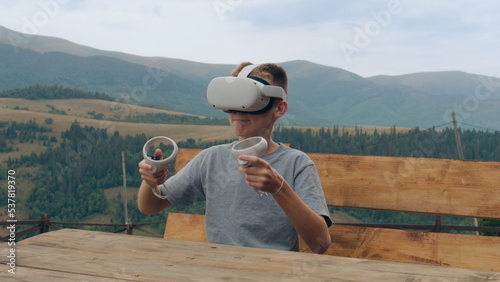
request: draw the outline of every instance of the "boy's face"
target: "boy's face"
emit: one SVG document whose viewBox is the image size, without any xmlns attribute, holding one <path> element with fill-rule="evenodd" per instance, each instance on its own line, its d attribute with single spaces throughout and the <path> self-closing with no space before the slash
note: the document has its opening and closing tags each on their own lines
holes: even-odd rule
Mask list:
<svg viewBox="0 0 500 282">
<path fill-rule="evenodd" d="M 258 136 L 262 136 L 268 134 L 267 132 L 272 128 L 273 120 L 275 106 L 269 111 L 262 114 L 251 114 L 240 112 L 232 112 L 228 114 L 229 121 L 232 128 L 235 133 L 239 138 L 241 140 L 251 137 Z"/>
</svg>

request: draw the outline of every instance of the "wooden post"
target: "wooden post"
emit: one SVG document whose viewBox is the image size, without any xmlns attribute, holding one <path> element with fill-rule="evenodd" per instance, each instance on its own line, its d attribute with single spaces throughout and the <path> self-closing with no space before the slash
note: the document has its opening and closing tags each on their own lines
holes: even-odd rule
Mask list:
<svg viewBox="0 0 500 282">
<path fill-rule="evenodd" d="M 132 218 L 129 218 L 126 224 L 127 229 L 126 232 L 129 235 L 133 235 L 133 225 Z"/>
<path fill-rule="evenodd" d="M 124 151 L 122 151 L 122 162 L 123 180 L 123 196 L 122 194 L 124 213 L 124 221 L 126 225 L 127 223 L 128 218 L 127 201 L 127 196 L 126 177 L 126 171 L 125 160 Z"/>
<path fill-rule="evenodd" d="M 461 142 L 460 136 L 457 124 L 455 112 L 452 112 L 452 117 L 455 135 L 457 147 L 457 149 L 459 157 L 460 160 L 464 160 L 463 152 Z M 476 227 L 478 226 L 477 218 L 470 218 L 470 225 Z M 472 231 L 472 234 L 477 235 L 479 235 L 478 231 Z"/>
<path fill-rule="evenodd" d="M 41 228 L 40 233 L 44 233 L 49 232 L 50 215 L 45 213 L 43 214 L 42 215 L 42 224 Z"/>
<path fill-rule="evenodd" d="M 436 216 L 435 225 L 433 232 L 441 232 L 441 220 L 442 220 L 441 216 Z"/>
<path fill-rule="evenodd" d="M 452 117 L 454 129 L 456 141 L 458 154 L 460 160 L 464 160 L 460 137 L 456 119 L 455 112 L 452 112 Z"/>
</svg>

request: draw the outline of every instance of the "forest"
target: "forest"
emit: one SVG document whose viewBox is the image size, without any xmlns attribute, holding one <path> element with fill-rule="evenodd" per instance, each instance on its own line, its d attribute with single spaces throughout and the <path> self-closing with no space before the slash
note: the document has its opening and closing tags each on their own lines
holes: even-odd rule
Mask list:
<svg viewBox="0 0 500 282">
<path fill-rule="evenodd" d="M 154 114 L 143 114 L 145 115 L 131 117 L 131 116 L 126 117 L 121 121 L 127 122 L 146 123 L 169 124 L 178 124 L 201 125 L 229 125 L 229 121 L 227 119 L 223 119 L 215 117 L 205 117 L 201 118 L 197 116 L 183 115 L 176 115 L 161 113 L 156 113 Z"/>
<path fill-rule="evenodd" d="M 354 134 L 343 128 L 321 128 L 318 132 L 314 133 L 309 129 L 305 131 L 291 128 L 278 127 L 274 132 L 273 138 L 290 144 L 295 148 L 305 152 L 343 154 L 386 156 L 458 159 L 458 154 L 454 130 L 450 127 L 444 127 L 440 129 L 433 128 L 422 130 L 417 127 L 405 133 L 398 132 L 395 126 L 390 131 L 380 133 L 375 129 L 373 134 L 367 134 L 362 127 L 355 128 Z M 496 131 L 491 132 L 473 129 L 460 129 L 459 132 L 464 159 L 469 160 L 500 161 L 500 132 Z"/>
<path fill-rule="evenodd" d="M 104 93 L 97 92 L 91 92 L 74 88 L 70 88 L 55 84 L 53 85 L 49 85 L 35 84 L 37 85 L 30 86 L 23 88 L 19 88 L 8 90 L 0 91 L 0 97 L 11 98 L 20 98 L 32 100 L 39 99 L 78 99 L 76 98 L 85 99 L 97 99 L 109 101 L 114 101 L 114 98 Z"/>
<path fill-rule="evenodd" d="M 59 145 L 55 143 L 39 154 L 31 153 L 8 159 L 6 164 L 8 168 L 22 171 L 21 167 L 37 167 L 36 173 L 32 175 L 26 174 L 22 177 L 30 179 L 34 186 L 24 204 L 29 211 L 29 218 L 33 219 L 40 218 L 42 213 L 48 213 L 54 221 L 78 222 L 99 214 L 111 214 L 111 223 L 123 223 L 123 207 L 121 203 L 121 195 L 113 199 L 108 199 L 104 193 L 106 189 L 123 185 L 121 159 L 121 151 L 125 152 L 127 173 L 126 177 L 127 187 L 139 187 L 141 179 L 137 169 L 137 164 L 142 158 L 141 150 L 148 137 L 143 134 L 122 136 L 118 133 L 73 123 L 69 129 L 61 133 Z M 274 132 L 273 139 L 280 142 L 289 143 L 295 148 L 307 152 L 368 155 L 419 157 L 457 159 L 457 153 L 454 132 L 451 128 L 421 130 L 416 128 L 406 133 L 400 133 L 394 128 L 387 132 L 368 134 L 359 127 L 352 133 L 340 128 L 322 128 L 318 131 L 296 129 L 277 126 Z M 460 132 L 465 159 L 473 160 L 500 160 L 500 133 L 467 129 Z M 47 125 L 38 125 L 34 120 L 27 123 L 5 122 L 0 125 L 0 151 L 5 149 L 14 142 L 51 142 L 42 138 L 49 129 Z M 434 215 L 419 215 L 391 212 L 356 210 L 343 210 L 341 210 L 365 222 L 378 223 L 434 224 Z M 128 215 L 136 222 L 148 222 L 165 220 L 169 212 L 177 210 L 170 208 L 158 215 L 144 215 L 138 212 L 135 198 L 128 202 Z M 189 139 L 177 143 L 182 148 L 206 148 L 217 144 L 230 142 L 231 140 L 206 143 Z M 468 219 L 448 217 L 443 219 L 443 224 L 468 224 Z M 198 203 L 183 211 L 189 213 L 204 213 L 204 203 Z M 480 225 L 499 226 L 499 222 L 491 220 L 480 220 Z M 154 232 L 163 233 L 163 226 L 159 226 Z M 110 228 L 95 227 L 99 230 L 106 230 Z"/>
</svg>

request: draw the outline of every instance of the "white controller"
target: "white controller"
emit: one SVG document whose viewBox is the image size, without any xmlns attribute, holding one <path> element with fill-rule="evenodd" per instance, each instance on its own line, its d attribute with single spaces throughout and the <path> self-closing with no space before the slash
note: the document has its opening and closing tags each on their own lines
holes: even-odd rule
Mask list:
<svg viewBox="0 0 500 282">
<path fill-rule="evenodd" d="M 250 162 L 238 160 L 240 155 L 248 155 L 260 157 L 267 149 L 268 145 L 266 140 L 262 137 L 250 137 L 252 138 L 245 139 L 235 144 L 232 148 L 232 154 L 234 158 L 238 161 L 239 165 L 245 167 L 250 165 Z"/>
<path fill-rule="evenodd" d="M 240 166 L 245 167 L 249 166 L 250 162 L 238 160 L 240 155 L 248 155 L 260 157 L 268 148 L 268 143 L 264 138 L 260 137 L 251 137 L 238 142 L 232 148 L 232 153 L 233 157 L 237 160 Z M 267 193 L 254 188 L 257 193 L 260 197 L 269 195 Z"/>
<path fill-rule="evenodd" d="M 151 173 L 155 173 L 168 167 L 172 163 L 174 162 L 177 156 L 178 152 L 178 148 L 176 143 L 171 139 L 167 137 L 162 136 L 158 136 L 150 139 L 146 143 L 143 148 L 143 155 L 145 162 L 151 165 L 152 167 Z M 155 144 L 161 143 L 162 142 L 170 142 L 173 146 L 173 151 L 169 157 L 161 160 L 156 160 L 152 158 L 147 155 L 147 151 Z"/>
</svg>

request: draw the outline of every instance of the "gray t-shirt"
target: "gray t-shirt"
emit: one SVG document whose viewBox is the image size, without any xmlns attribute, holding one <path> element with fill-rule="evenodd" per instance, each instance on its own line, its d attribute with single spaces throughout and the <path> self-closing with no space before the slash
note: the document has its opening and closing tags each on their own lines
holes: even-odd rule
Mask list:
<svg viewBox="0 0 500 282">
<path fill-rule="evenodd" d="M 180 210 L 195 202 L 206 201 L 205 223 L 206 223 L 207 242 L 274 249 L 298 251 L 297 233 L 287 217 L 272 196 L 259 197 L 254 188 L 247 185 L 245 181 L 245 174 L 238 171 L 238 164 L 231 154 L 231 148 L 236 142 L 228 144 L 215 146 L 202 151 L 194 158 L 180 171 L 164 183 L 167 188 L 167 198 L 174 206 Z M 315 165 L 305 153 L 280 144 L 279 148 L 275 151 L 262 156 L 286 181 L 308 207 L 318 214 L 324 217 L 328 227 L 332 224 Z"/>
</svg>

